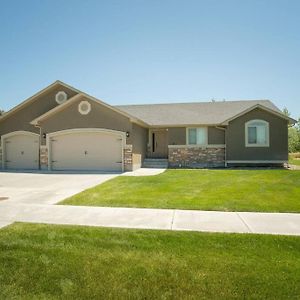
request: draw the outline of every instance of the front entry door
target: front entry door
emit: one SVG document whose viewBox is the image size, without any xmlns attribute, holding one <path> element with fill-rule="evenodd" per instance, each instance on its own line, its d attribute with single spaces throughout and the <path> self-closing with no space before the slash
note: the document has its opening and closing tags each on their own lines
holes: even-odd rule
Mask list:
<svg viewBox="0 0 300 300">
<path fill-rule="evenodd" d="M 167 158 L 168 154 L 168 146 L 167 135 L 167 131 L 154 131 L 152 134 L 152 157 L 159 158 Z"/>
</svg>

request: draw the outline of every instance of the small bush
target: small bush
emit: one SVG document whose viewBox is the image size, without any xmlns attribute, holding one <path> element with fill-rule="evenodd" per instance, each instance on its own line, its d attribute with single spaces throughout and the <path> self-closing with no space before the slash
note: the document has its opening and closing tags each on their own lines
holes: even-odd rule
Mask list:
<svg viewBox="0 0 300 300">
<path fill-rule="evenodd" d="M 298 153 L 290 153 L 291 158 L 296 159 L 300 159 L 300 152 L 296 152 Z"/>
</svg>

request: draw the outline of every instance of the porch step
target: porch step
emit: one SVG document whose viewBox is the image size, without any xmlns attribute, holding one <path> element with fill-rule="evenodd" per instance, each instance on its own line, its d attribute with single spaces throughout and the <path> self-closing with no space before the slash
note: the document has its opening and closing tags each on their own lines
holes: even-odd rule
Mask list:
<svg viewBox="0 0 300 300">
<path fill-rule="evenodd" d="M 167 168 L 168 166 L 168 159 L 149 158 L 145 158 L 143 163 L 143 167 L 148 168 Z"/>
</svg>

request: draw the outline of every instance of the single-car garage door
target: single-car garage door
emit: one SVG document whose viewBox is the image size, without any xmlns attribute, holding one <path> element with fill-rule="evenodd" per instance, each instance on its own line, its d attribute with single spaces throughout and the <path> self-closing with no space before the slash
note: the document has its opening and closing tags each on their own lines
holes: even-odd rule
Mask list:
<svg viewBox="0 0 300 300">
<path fill-rule="evenodd" d="M 4 169 L 17 170 L 34 170 L 39 169 L 39 135 L 29 132 L 22 131 L 18 132 L 14 132 L 3 136 L 3 163 Z"/>
<path fill-rule="evenodd" d="M 50 135 L 50 162 L 52 170 L 62 170 L 109 171 L 122 171 L 122 167 L 123 147 L 122 148 L 123 138 L 121 133 L 103 130 L 98 131 L 96 130 L 89 131 L 85 130 L 71 130 L 69 131 L 64 131 L 56 133 Z"/>
</svg>

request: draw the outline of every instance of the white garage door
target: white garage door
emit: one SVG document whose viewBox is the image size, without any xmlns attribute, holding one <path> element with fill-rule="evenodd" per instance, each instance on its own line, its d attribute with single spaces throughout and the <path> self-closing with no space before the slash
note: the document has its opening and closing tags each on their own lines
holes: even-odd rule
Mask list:
<svg viewBox="0 0 300 300">
<path fill-rule="evenodd" d="M 4 168 L 14 170 L 34 170 L 39 169 L 39 135 L 33 133 L 27 132 L 17 132 L 3 136 Z"/>
<path fill-rule="evenodd" d="M 72 132 L 60 133 L 50 137 L 51 151 L 51 170 L 76 170 L 109 171 L 122 171 L 122 136 L 111 132 L 102 131 L 98 132 L 90 132 L 70 131 Z"/>
</svg>

